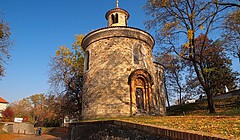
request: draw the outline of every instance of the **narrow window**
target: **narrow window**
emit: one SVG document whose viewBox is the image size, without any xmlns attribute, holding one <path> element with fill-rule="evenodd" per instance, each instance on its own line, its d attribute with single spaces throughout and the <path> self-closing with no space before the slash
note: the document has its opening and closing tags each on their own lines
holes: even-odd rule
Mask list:
<svg viewBox="0 0 240 140">
<path fill-rule="evenodd" d="M 144 110 L 143 111 L 144 107 L 143 93 L 143 89 L 141 88 L 137 88 L 136 91 L 136 104 L 139 111 L 143 112 Z"/>
<path fill-rule="evenodd" d="M 87 51 L 85 52 L 84 61 L 84 67 L 85 73 L 88 69 L 89 71 L 89 51 Z"/>
<path fill-rule="evenodd" d="M 111 16 L 113 25 L 114 23 L 118 23 L 118 15 L 116 12 L 115 16 L 113 13 Z"/>
<path fill-rule="evenodd" d="M 134 64 L 139 64 L 139 54 L 138 47 L 134 46 L 133 51 L 134 60 Z"/>
<path fill-rule="evenodd" d="M 127 27 L 127 17 L 125 15 L 125 23 Z"/>
<path fill-rule="evenodd" d="M 112 22 L 114 25 L 115 21 L 114 23 L 115 19 L 115 18 L 113 14 L 111 16 Z"/>
<path fill-rule="evenodd" d="M 118 23 L 118 14 L 116 14 L 115 17 L 115 23 Z"/>
</svg>

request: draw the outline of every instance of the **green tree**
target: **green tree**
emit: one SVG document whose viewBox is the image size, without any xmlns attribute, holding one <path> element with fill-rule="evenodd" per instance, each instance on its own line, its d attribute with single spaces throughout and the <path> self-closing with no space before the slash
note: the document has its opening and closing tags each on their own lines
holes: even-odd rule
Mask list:
<svg viewBox="0 0 240 140">
<path fill-rule="evenodd" d="M 211 39 L 210 43 L 211 43 L 209 47 L 206 49 L 205 56 L 206 56 L 205 60 L 206 70 L 208 74 L 207 75 L 209 80 L 209 84 L 212 86 L 211 91 L 212 94 L 215 95 L 220 94 L 225 92 L 224 87 L 227 86 L 229 90 L 233 90 L 237 86 L 236 83 L 240 80 L 236 77 L 240 74 L 237 72 L 233 72 L 233 70 L 231 68 L 232 63 L 230 58 L 226 56 L 226 53 L 224 52 L 224 48 L 222 44 L 222 41 L 218 40 L 214 42 Z"/>
<path fill-rule="evenodd" d="M 156 32 L 156 37 L 157 41 L 161 46 L 161 50 L 166 50 L 174 52 L 179 58 L 189 61 L 193 67 L 194 71 L 201 86 L 208 98 L 208 105 L 210 113 L 215 113 L 215 109 L 214 105 L 210 91 L 211 87 L 209 87 L 208 82 L 206 70 L 204 66 L 204 58 L 203 51 L 205 50 L 207 42 L 208 41 L 207 36 L 219 26 L 216 23 L 220 22 L 224 18 L 220 15 L 224 14 L 223 11 L 232 6 L 220 6 L 212 1 L 190 0 L 180 1 L 182 0 L 148 0 L 144 8 L 146 10 L 146 14 L 149 15 L 149 19 L 145 23 L 148 29 L 154 29 Z M 202 43 L 198 47 L 200 52 L 196 54 L 196 42 L 195 38 L 201 34 L 203 34 Z M 180 40 L 184 45 L 180 46 Z"/>
<path fill-rule="evenodd" d="M 204 48 L 202 48 L 203 39 L 205 38 L 203 34 L 202 34 L 194 40 L 196 44 L 195 47 L 195 52 L 197 63 L 201 58 L 201 65 L 203 69 L 203 72 L 205 76 L 205 80 L 208 87 L 210 91 L 211 97 L 213 94 L 213 96 L 224 92 L 224 87 L 226 86 L 230 88 L 228 89 L 232 89 L 235 87 L 238 80 L 237 76 L 240 75 L 236 72 L 233 72 L 233 71 L 230 67 L 232 64 L 230 59 L 226 54 L 222 45 L 221 41 L 218 40 L 214 42 L 211 40 L 207 38 Z M 196 75 L 192 75 L 192 77 L 186 80 L 187 84 L 190 88 L 194 88 L 201 92 L 202 87 L 199 81 L 197 81 L 197 77 Z M 189 64 L 193 71 L 194 67 L 193 64 L 189 62 Z"/>
<path fill-rule="evenodd" d="M 9 26 L 5 23 L 4 24 L 3 20 L 0 20 L 0 78 L 4 76 L 5 74 L 4 63 L 5 65 L 8 58 L 9 60 L 10 56 L 9 51 L 11 43 L 10 38 L 11 33 L 10 30 Z"/>
<path fill-rule="evenodd" d="M 73 45 L 72 49 L 68 48 L 69 47 L 62 46 L 57 50 L 55 55 L 51 62 L 50 66 L 51 66 L 49 82 L 51 83 L 51 87 L 55 90 L 62 99 L 62 104 L 61 108 L 64 115 L 68 115 L 76 117 L 80 117 L 81 115 L 82 101 L 82 94 L 83 78 L 83 74 L 84 60 L 82 48 L 80 46 L 81 42 L 83 38 L 83 35 L 79 35 L 77 36 L 76 37 L 76 41 Z"/>
</svg>

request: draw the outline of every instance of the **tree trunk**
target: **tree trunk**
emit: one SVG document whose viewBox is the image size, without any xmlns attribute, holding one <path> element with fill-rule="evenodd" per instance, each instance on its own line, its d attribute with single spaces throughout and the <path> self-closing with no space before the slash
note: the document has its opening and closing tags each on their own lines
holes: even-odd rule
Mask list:
<svg viewBox="0 0 240 140">
<path fill-rule="evenodd" d="M 181 104 L 182 104 L 181 93 L 181 87 L 180 89 L 180 98 L 179 96 L 180 100 L 179 99 L 180 103 Z"/>
<path fill-rule="evenodd" d="M 166 94 L 166 96 L 168 107 L 170 107 L 169 97 L 167 92 L 165 92 Z"/>
<path fill-rule="evenodd" d="M 238 54 L 238 60 L 240 64 L 240 50 Z"/>
<path fill-rule="evenodd" d="M 212 95 L 209 90 L 204 90 L 206 91 L 207 99 L 208 103 L 209 113 L 216 113 L 214 102 L 212 98 Z"/>
<path fill-rule="evenodd" d="M 182 89 L 180 84 L 177 79 L 177 83 L 179 88 L 179 104 L 182 104 L 182 98 L 181 100 L 182 96 Z"/>
<path fill-rule="evenodd" d="M 170 106 L 169 98 L 166 85 L 166 79 L 164 75 L 164 85 L 166 98 L 168 106 L 169 108 Z"/>
</svg>

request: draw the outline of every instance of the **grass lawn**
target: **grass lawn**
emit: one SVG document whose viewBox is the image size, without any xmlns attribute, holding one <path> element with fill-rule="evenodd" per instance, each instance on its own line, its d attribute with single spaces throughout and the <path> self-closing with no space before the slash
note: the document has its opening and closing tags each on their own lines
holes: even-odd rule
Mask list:
<svg viewBox="0 0 240 140">
<path fill-rule="evenodd" d="M 140 116 L 121 118 L 116 118 L 114 119 L 135 122 L 143 124 L 148 124 L 155 125 L 161 127 L 167 127 L 181 130 L 185 131 L 191 130 L 206 133 L 210 134 L 208 135 L 214 134 L 221 135 L 230 138 L 240 139 L 240 96 L 235 96 L 227 99 L 215 100 L 216 109 L 217 113 L 215 114 L 209 114 L 206 101 L 197 103 L 174 106 L 167 108 L 167 116 L 162 117 L 150 116 Z M 102 120 L 107 120 L 106 118 Z"/>
<path fill-rule="evenodd" d="M 213 134 L 221 135 L 225 136 L 229 138 L 240 138 L 240 116 L 228 117 L 230 116 L 167 116 L 163 117 L 145 116 L 140 117 L 139 115 L 139 117 L 119 118 L 119 120 L 122 120 L 144 124 L 148 124 L 172 128 L 180 130 L 190 130 L 202 132 L 207 133 L 210 135 Z"/>
<path fill-rule="evenodd" d="M 163 117 L 149 117 L 151 116 L 141 117 L 126 118 L 123 120 L 128 120 L 134 122 L 150 124 L 161 126 L 166 126 L 172 128 L 183 130 L 192 130 L 201 132 L 205 132 L 209 134 L 217 134 L 226 136 L 230 138 L 234 137 L 240 139 L 240 95 L 229 98 L 217 100 L 214 101 L 216 108 L 216 114 L 209 114 L 208 106 L 207 105 L 207 101 L 190 104 L 181 105 L 177 106 L 173 106 L 167 109 L 167 116 Z M 185 116 L 182 115 L 185 114 Z"/>
<path fill-rule="evenodd" d="M 167 116 L 163 117 L 156 117 L 150 116 L 138 117 L 122 118 L 124 120 L 141 123 L 151 124 L 160 126 L 164 126 L 177 129 L 184 130 L 192 130 L 201 132 L 205 132 L 209 134 L 217 134 L 229 137 L 230 138 L 234 137 L 240 139 L 240 95 L 229 98 L 214 101 L 216 108 L 216 114 L 209 114 L 207 103 L 207 101 L 190 104 L 186 104 L 177 106 L 173 106 L 167 109 Z"/>
</svg>

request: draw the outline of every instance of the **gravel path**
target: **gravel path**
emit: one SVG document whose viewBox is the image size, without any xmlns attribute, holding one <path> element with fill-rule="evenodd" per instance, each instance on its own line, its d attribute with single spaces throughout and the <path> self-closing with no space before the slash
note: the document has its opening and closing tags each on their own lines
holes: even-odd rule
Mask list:
<svg viewBox="0 0 240 140">
<path fill-rule="evenodd" d="M 40 136 L 30 135 L 20 135 L 23 137 L 16 138 L 13 140 L 68 140 L 65 138 L 57 137 L 50 135 L 44 134 Z"/>
</svg>

